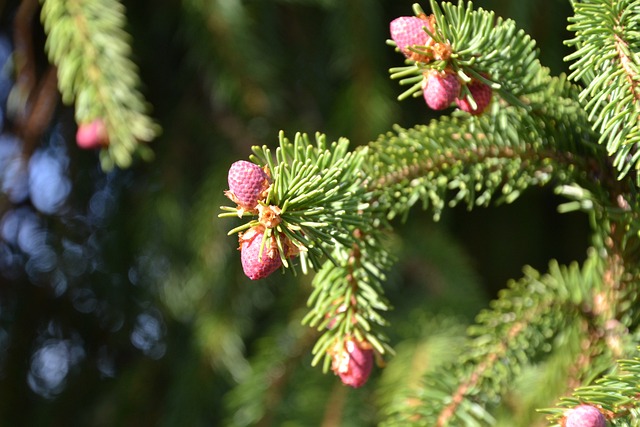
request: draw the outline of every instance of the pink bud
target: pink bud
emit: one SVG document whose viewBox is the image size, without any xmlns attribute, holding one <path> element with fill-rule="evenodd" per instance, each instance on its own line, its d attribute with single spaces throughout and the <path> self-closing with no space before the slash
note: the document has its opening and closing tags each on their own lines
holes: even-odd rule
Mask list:
<svg viewBox="0 0 640 427">
<path fill-rule="evenodd" d="M 456 75 L 450 72 L 441 72 L 433 71 L 428 73 L 423 83 L 423 95 L 426 103 L 432 110 L 442 110 L 450 106 L 459 95 L 461 85 Z"/>
<path fill-rule="evenodd" d="M 594 406 L 582 404 L 568 411 L 565 420 L 565 427 L 606 427 L 606 420 L 602 413 Z"/>
<path fill-rule="evenodd" d="M 241 160 L 232 164 L 229 170 L 228 175 L 229 192 L 226 195 L 243 208 L 254 209 L 257 205 L 263 192 L 268 188 L 270 181 L 269 177 L 265 171 L 259 166 L 250 162 Z"/>
<path fill-rule="evenodd" d="M 347 339 L 344 344 L 340 343 L 333 350 L 332 370 L 340 377 L 342 382 L 346 385 L 356 388 L 360 387 L 366 383 L 373 368 L 374 358 L 373 350 L 369 348 L 369 344 L 362 342 L 358 343 L 351 339 Z"/>
<path fill-rule="evenodd" d="M 82 124 L 77 129 L 76 137 L 77 145 L 83 149 L 96 149 L 108 145 L 109 139 L 106 127 L 104 121 L 101 119 L 96 119 L 91 122 Z"/>
<path fill-rule="evenodd" d="M 244 273 L 252 280 L 256 280 L 264 278 L 268 276 L 282 266 L 280 255 L 273 239 L 265 244 L 260 256 L 260 251 L 264 234 L 264 227 L 257 226 L 250 229 L 240 236 L 241 261 Z"/>
<path fill-rule="evenodd" d="M 433 26 L 429 20 L 413 16 L 404 16 L 394 19 L 390 24 L 390 34 L 399 49 L 405 56 L 409 57 L 416 56 L 409 48 L 413 46 L 426 46 L 432 44 L 432 38 L 423 30 L 424 26 L 433 32 Z"/>
<path fill-rule="evenodd" d="M 478 107 L 474 109 L 466 96 L 462 98 L 456 98 L 455 101 L 460 109 L 474 115 L 479 115 L 487 108 L 491 101 L 492 95 L 492 88 L 486 84 L 476 80 L 472 80 L 467 86 L 477 106 Z"/>
</svg>

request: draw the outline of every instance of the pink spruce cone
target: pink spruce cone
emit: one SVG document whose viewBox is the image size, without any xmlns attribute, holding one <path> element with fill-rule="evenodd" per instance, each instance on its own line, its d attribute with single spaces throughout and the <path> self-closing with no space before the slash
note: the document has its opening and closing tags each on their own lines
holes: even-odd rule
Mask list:
<svg viewBox="0 0 640 427">
<path fill-rule="evenodd" d="M 256 280 L 264 278 L 268 276 L 282 266 L 282 261 L 274 240 L 265 243 L 261 257 L 260 250 L 264 236 L 264 226 L 256 226 L 241 234 L 239 239 L 240 243 L 241 261 L 244 273 L 252 280 Z"/>
<path fill-rule="evenodd" d="M 344 344 L 339 343 L 333 352 L 332 370 L 339 376 L 342 382 L 346 385 L 356 388 L 360 387 L 366 383 L 372 371 L 374 360 L 373 349 L 367 348 L 369 343 L 358 343 L 351 339 L 347 339 Z"/>
<path fill-rule="evenodd" d="M 390 24 L 390 31 L 391 37 L 397 46 L 404 55 L 409 58 L 416 59 L 416 53 L 408 49 L 412 46 L 425 46 L 430 45 L 433 41 L 429 35 L 422 28 L 426 27 L 433 33 L 433 26 L 429 20 L 413 16 L 403 16 L 395 19 Z"/>
<path fill-rule="evenodd" d="M 437 71 L 432 71 L 426 75 L 423 85 L 423 95 L 426 103 L 431 109 L 438 110 L 442 110 L 450 106 L 456 99 L 459 95 L 461 85 L 456 75 L 450 72 L 446 72 L 442 73 Z"/>
<path fill-rule="evenodd" d="M 589 405 L 585 405 L 583 404 L 568 411 L 565 421 L 565 427 L 606 427 L 606 421 L 603 415 L 596 407 Z"/>
<path fill-rule="evenodd" d="M 460 109 L 474 115 L 478 115 L 484 112 L 490 103 L 492 96 L 492 91 L 491 87 L 477 80 L 472 80 L 467 86 L 478 108 L 474 109 L 466 96 L 462 98 L 456 98 L 455 101 Z"/>
<path fill-rule="evenodd" d="M 260 166 L 250 162 L 241 160 L 232 164 L 228 173 L 228 179 L 229 191 L 225 194 L 240 206 L 246 209 L 254 209 L 257 205 L 263 193 L 268 187 L 270 182 L 270 178 Z"/>
<path fill-rule="evenodd" d="M 82 124 L 78 127 L 76 135 L 76 141 L 79 148 L 86 149 L 96 149 L 108 145 L 109 140 L 107 130 L 104 121 L 101 119 L 96 119 L 89 123 Z"/>
</svg>

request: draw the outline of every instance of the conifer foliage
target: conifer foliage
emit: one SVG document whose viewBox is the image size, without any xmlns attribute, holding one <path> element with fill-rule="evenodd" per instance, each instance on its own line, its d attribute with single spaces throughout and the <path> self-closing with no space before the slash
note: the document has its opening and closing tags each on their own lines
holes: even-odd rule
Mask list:
<svg viewBox="0 0 640 427">
<path fill-rule="evenodd" d="M 80 1 L 42 0 L 41 17 L 48 36 L 46 47 L 50 60 L 57 66 L 58 84 L 64 104 L 75 104 L 75 116 L 79 127 L 78 144 L 81 148 L 103 148 L 100 153 L 103 169 L 109 170 L 116 166 L 123 168 L 129 167 L 134 155 L 149 159 L 153 152 L 144 144 L 156 138 L 159 128 L 148 115 L 148 108 L 139 89 L 139 79 L 136 68 L 130 58 L 130 49 L 124 27 L 125 23 L 124 6 L 116 0 L 86 0 Z M 87 137 L 87 133 L 95 133 L 96 122 L 101 128 L 100 135 Z"/>
<path fill-rule="evenodd" d="M 361 396 L 374 397 L 379 411 L 369 416 L 382 426 L 640 426 L 640 308 L 638 304 L 640 275 L 640 0 L 569 0 L 573 13 L 568 24 L 568 74 L 555 74 L 541 62 L 536 41 L 513 21 L 467 2 L 424 0 L 383 25 L 388 41 L 373 47 L 362 42 L 379 2 L 318 0 L 258 2 L 189 0 L 154 4 L 176 28 L 177 58 L 206 74 L 206 81 L 181 85 L 202 96 L 202 86 L 211 90 L 200 118 L 212 138 L 251 141 L 252 154 L 225 166 L 227 189 L 211 178 L 200 193 L 227 197 L 215 222 L 211 218 L 212 201 L 199 200 L 198 226 L 181 214 L 192 199 L 173 200 L 149 184 L 148 208 L 138 207 L 138 192 L 123 198 L 108 186 L 132 189 L 130 176 L 117 175 L 137 158 L 153 159 L 149 143 L 160 135 L 135 63 L 124 3 L 117 0 L 39 0 L 47 63 L 39 96 L 12 90 L 11 104 L 33 107 L 29 114 L 45 125 L 36 132 L 18 117 L 8 117 L 22 137 L 44 134 L 57 106 L 56 84 L 63 103 L 74 110 L 74 149 L 97 151 L 102 168 L 117 173 L 100 177 L 85 217 L 58 202 L 61 223 L 81 237 L 60 239 L 57 257 L 45 232 L 27 239 L 17 226 L 57 224 L 46 209 L 30 212 L 31 188 L 48 182 L 30 179 L 28 172 L 44 154 L 35 136 L 23 147 L 4 127 L 0 157 L 0 208 L 31 213 L 20 220 L 0 215 L 1 267 L 32 261 L 30 242 L 50 249 L 42 273 L 26 279 L 38 283 L 37 304 L 67 298 L 82 320 L 93 316 L 102 341 L 131 344 L 159 364 L 119 381 L 112 395 L 86 403 L 101 417 L 130 395 L 168 363 L 176 369 L 156 381 L 177 387 L 164 395 L 168 407 L 192 407 L 183 391 L 211 372 L 224 380 L 193 389 L 188 396 L 224 395 L 230 425 L 272 425 L 317 402 L 315 391 L 289 405 L 287 417 L 271 414 L 268 410 L 308 386 L 333 388 L 323 425 L 338 425 L 335 408 L 348 396 L 371 412 Z M 588 218 L 590 242 L 583 259 L 565 263 L 550 258 L 544 269 L 525 266 L 472 321 L 430 312 L 428 298 L 404 297 L 416 311 L 394 312 L 393 291 L 405 277 L 396 269 L 403 261 L 402 238 L 421 244 L 432 238 L 437 253 L 454 253 L 453 244 L 420 233 L 415 216 L 425 213 L 437 223 L 449 210 L 461 206 L 470 211 L 513 202 L 543 186 L 564 199 L 559 212 L 579 212 Z M 112 355 L 108 344 L 84 348 L 82 326 L 65 336 L 55 320 L 28 317 L 27 304 L 0 301 L 0 320 L 21 315 L 34 336 L 23 339 L 10 327 L 0 329 L 0 347 L 10 353 L 16 345 L 32 358 L 11 352 L 13 364 L 26 367 L 30 387 L 53 400 L 82 359 L 94 357 L 102 380 L 132 359 L 129 352 Z M 334 115 L 354 115 L 357 126 L 369 130 L 398 103 L 416 103 L 429 119 L 409 127 L 396 125 L 368 142 L 283 130 L 270 142 L 253 143 L 287 103 L 305 103 L 324 94 L 301 88 L 307 78 L 332 87 L 332 78 L 301 62 L 325 60 L 312 51 L 328 34 L 339 52 L 331 65 L 349 76 Z M 95 243 L 112 225 L 123 227 L 100 242 L 117 253 L 115 239 L 131 240 L 130 229 L 148 227 L 141 251 L 131 250 L 131 265 L 114 255 L 111 262 L 124 270 L 107 277 Z M 97 277 L 105 283 L 147 285 L 164 310 L 144 301 L 115 298 L 108 304 L 86 282 Z M 294 3 L 334 10 L 330 32 L 317 34 L 284 18 Z M 177 173 L 181 160 L 191 167 L 200 153 L 220 155 L 226 148 L 203 144 L 196 149 L 169 147 L 165 166 L 171 179 L 201 179 L 200 171 Z M 380 93 L 364 51 L 384 51 L 397 61 L 381 74 L 396 93 Z M 18 90 L 27 74 L 20 55 L 33 31 L 16 36 L 16 60 L 10 65 L 1 42 L 2 84 L 7 70 L 15 66 Z M 145 215 L 143 220 L 107 221 L 115 196 Z M 271 56 L 284 32 L 301 43 L 283 68 Z M 169 269 L 162 239 L 178 245 L 192 239 L 194 247 L 170 256 L 194 258 Z M 169 425 L 201 425 L 216 411 L 206 410 L 206 417 L 187 420 L 177 410 L 171 419 L 158 411 L 156 419 Z M 395 324 L 407 314 L 404 324 L 421 330 L 415 342 L 398 344 Z M 24 26 L 39 2 L 24 0 L 15 21 Z M 63 359 L 49 388 L 35 367 L 52 365 Z M 66 160 L 51 169 L 60 173 L 65 200 L 71 187 Z M 167 348 L 161 338 L 168 329 L 174 334 L 172 362 L 160 361 Z M 200 230 L 228 226 L 226 239 L 207 239 Z M 293 278 L 300 287 L 272 293 L 264 290 Z M 295 85 L 278 77 L 288 66 L 297 73 Z M 182 105 L 180 139 L 193 110 Z M 464 291 L 446 289 L 456 304 L 464 305 Z M 307 375 L 293 361 L 304 361 L 318 376 Z M 0 374 L 27 377 L 7 369 L 1 353 Z M 122 338 L 116 335 L 132 317 L 134 325 Z M 250 320 L 277 319 L 253 330 Z M 289 84 L 297 89 L 295 98 L 281 95 Z M 172 22 L 171 8 L 180 9 L 180 22 Z M 414 262 L 412 274 L 421 275 L 420 261 Z M 471 279 L 460 273 L 461 290 Z M 139 313 L 117 311 L 128 305 Z M 209 130 L 211 116 L 220 126 Z M 0 86 L 1 104 L 9 104 Z M 225 284 L 211 291 L 212 281 Z M 256 355 L 250 364 L 245 351 Z"/>
<path fill-rule="evenodd" d="M 230 235 L 260 227 L 271 244 L 262 244 L 261 255 L 277 252 L 284 270 L 315 272 L 304 323 L 319 331 L 312 362 L 334 371 L 347 386 L 363 387 L 371 373 L 370 351 L 380 368 L 394 357 L 385 316 L 391 305 L 383 293 L 395 256 L 389 244 L 397 218 L 411 223 L 411 208 L 418 204 L 438 220 L 445 209 L 463 203 L 469 210 L 515 200 L 532 187 L 551 186 L 568 199 L 561 211 L 583 210 L 590 219 L 592 244 L 585 262 L 562 265 L 551 259 L 546 273 L 525 267 L 523 277 L 508 284 L 491 306 L 477 315 L 458 358 L 426 372 L 420 383 L 400 390 L 386 402 L 384 425 L 457 426 L 495 425 L 520 376 L 544 364 L 552 366 L 558 379 L 547 392 L 547 417 L 552 425 L 635 425 L 639 423 L 636 387 L 638 312 L 636 297 L 640 280 L 638 264 L 639 241 L 637 179 L 640 103 L 640 41 L 637 30 L 640 17 L 640 0 L 572 0 L 575 15 L 569 27 L 576 37 L 566 42 L 577 49 L 565 59 L 571 61 L 572 75 L 553 76 L 540 62 L 535 42 L 512 22 L 495 16 L 493 12 L 476 8 L 471 4 L 430 1 L 428 13 L 416 3 L 412 14 L 391 21 L 389 45 L 397 49 L 400 66 L 390 69 L 390 77 L 407 87 L 397 99 L 424 95 L 427 107 L 445 112 L 438 119 L 407 129 L 397 127 L 370 143 L 351 148 L 345 138 L 330 144 L 323 135 L 296 134 L 292 142 L 282 133 L 274 155 L 268 146 L 256 147 L 250 160 L 273 179 L 256 209 L 247 210 L 240 204 L 224 207 L 222 217 L 239 217 L 243 223 L 230 231 Z"/>
</svg>

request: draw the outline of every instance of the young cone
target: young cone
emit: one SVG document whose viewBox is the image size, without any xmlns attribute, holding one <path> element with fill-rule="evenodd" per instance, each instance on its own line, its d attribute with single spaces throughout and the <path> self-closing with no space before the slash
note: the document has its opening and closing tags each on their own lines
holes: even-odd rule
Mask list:
<svg viewBox="0 0 640 427">
<path fill-rule="evenodd" d="M 450 106 L 459 95 L 461 85 L 456 75 L 450 72 L 439 72 L 434 70 L 426 74 L 423 83 L 423 95 L 426 103 L 431 109 L 438 110 L 442 110 Z"/>
<path fill-rule="evenodd" d="M 368 343 L 358 342 L 352 339 L 347 339 L 344 343 L 339 342 L 333 350 L 332 370 L 339 376 L 342 382 L 346 385 L 356 388 L 360 387 L 366 383 L 373 368 L 374 358 L 373 350 L 369 347 Z"/>
<path fill-rule="evenodd" d="M 256 280 L 264 278 L 268 276 L 282 266 L 282 261 L 277 247 L 273 238 L 266 242 L 260 255 L 260 251 L 264 237 L 264 227 L 260 225 L 250 229 L 239 237 L 241 256 L 241 261 L 244 273 L 252 280 Z"/>
<path fill-rule="evenodd" d="M 566 427 L 606 427 L 606 421 L 603 415 L 596 407 L 589 405 L 580 405 L 568 411 L 564 425 Z"/>
<path fill-rule="evenodd" d="M 490 103 L 492 96 L 492 91 L 491 87 L 477 80 L 472 80 L 467 86 L 472 95 L 477 107 L 474 108 L 467 97 L 465 96 L 461 98 L 456 98 L 455 101 L 458 107 L 462 110 L 474 115 L 478 115 L 484 112 Z"/>
<path fill-rule="evenodd" d="M 413 16 L 402 16 L 391 21 L 390 26 L 390 33 L 392 38 L 401 52 L 407 57 L 416 60 L 427 62 L 429 59 L 409 50 L 410 46 L 429 46 L 434 42 L 429 35 L 424 31 L 423 27 L 428 28 L 433 34 L 433 26 L 429 19 L 424 19 Z"/>
<path fill-rule="evenodd" d="M 78 127 L 76 135 L 76 141 L 79 148 L 86 149 L 97 149 L 108 145 L 109 139 L 106 127 L 104 121 L 101 119 L 96 119 L 91 122 L 82 124 Z"/>
<path fill-rule="evenodd" d="M 241 160 L 232 164 L 228 173 L 228 179 L 229 191 L 224 193 L 233 201 L 243 208 L 251 210 L 257 206 L 259 200 L 263 197 L 263 193 L 268 187 L 270 183 L 270 179 L 266 172 L 256 164 L 247 161 Z"/>
</svg>

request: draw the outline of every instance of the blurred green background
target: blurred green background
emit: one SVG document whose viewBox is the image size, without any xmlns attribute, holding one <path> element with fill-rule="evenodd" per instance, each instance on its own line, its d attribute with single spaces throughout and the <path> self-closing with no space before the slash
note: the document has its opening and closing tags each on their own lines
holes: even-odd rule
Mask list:
<svg viewBox="0 0 640 427">
<path fill-rule="evenodd" d="M 563 262 L 583 259 L 588 242 L 586 218 L 578 214 L 556 214 L 558 199 L 549 188 L 533 190 L 513 204 L 468 212 L 463 208 L 448 210 L 439 224 L 416 208 L 406 224 L 396 223 L 397 233 L 393 246 L 399 262 L 389 275 L 388 296 L 394 308 L 388 332 L 398 353 L 384 370 L 377 369 L 366 386 L 357 390 L 345 388 L 334 375 L 309 366 L 316 331 L 300 326 L 311 278 L 277 273 L 266 280 L 253 283 L 242 274 L 236 238 L 225 234 L 240 222 L 218 217 L 230 163 L 248 158 L 252 144 L 276 145 L 278 132 L 325 132 L 332 140 L 344 135 L 356 146 L 372 140 L 396 123 L 406 128 L 435 118 L 420 98 L 397 102 L 401 88 L 388 79 L 388 68 L 402 64 L 402 56 L 385 44 L 391 19 L 412 13 L 412 1 L 386 0 L 125 0 L 134 58 L 140 69 L 144 92 L 164 133 L 151 144 L 157 159 L 124 171 L 101 172 L 96 153 L 81 151 L 75 146 L 73 112 L 62 106 L 22 175 L 14 173 L 7 153 L 21 146 L 13 135 L 10 118 L 4 119 L 0 155 L 0 426 L 372 426 L 384 419 L 383 407 L 400 387 L 416 381 L 417 373 L 455 356 L 465 326 L 525 263 L 544 270 L 551 257 Z M 542 62 L 556 74 L 565 71 L 567 2 L 556 0 L 495 0 L 474 3 L 511 19 L 538 41 Z M 0 1 L 3 39 L 11 44 L 17 1 Z M 34 38 L 35 50 L 43 50 L 43 36 Z"/>
</svg>

